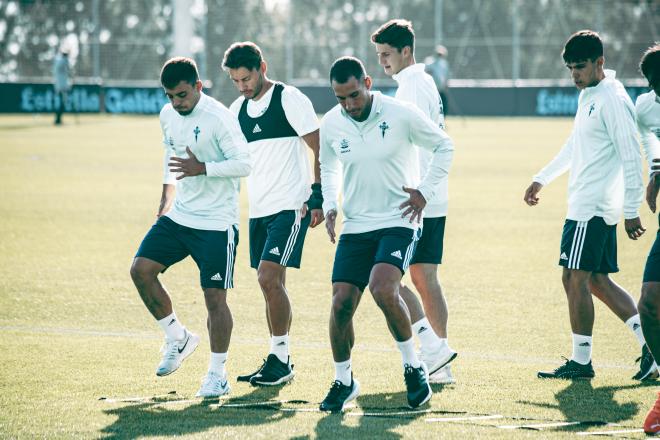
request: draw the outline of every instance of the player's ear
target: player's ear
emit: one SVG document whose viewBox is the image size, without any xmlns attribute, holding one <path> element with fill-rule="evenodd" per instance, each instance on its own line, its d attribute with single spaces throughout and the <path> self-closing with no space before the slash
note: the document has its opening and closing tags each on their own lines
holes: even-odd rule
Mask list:
<svg viewBox="0 0 660 440">
<path fill-rule="evenodd" d="M 596 59 L 596 63 L 599 68 L 602 68 L 604 65 L 604 56 L 601 56 Z"/>
<path fill-rule="evenodd" d="M 200 92 L 202 90 L 203 86 L 203 85 L 201 80 L 197 80 L 194 87 L 197 92 Z"/>
<path fill-rule="evenodd" d="M 368 89 L 366 90 L 370 90 L 372 86 L 372 81 L 371 77 L 367 75 L 368 76 L 365 76 L 364 81 L 365 87 Z"/>
<path fill-rule="evenodd" d="M 265 75 L 267 71 L 267 63 L 264 61 L 262 61 L 259 69 L 263 76 L 264 75 Z"/>
</svg>

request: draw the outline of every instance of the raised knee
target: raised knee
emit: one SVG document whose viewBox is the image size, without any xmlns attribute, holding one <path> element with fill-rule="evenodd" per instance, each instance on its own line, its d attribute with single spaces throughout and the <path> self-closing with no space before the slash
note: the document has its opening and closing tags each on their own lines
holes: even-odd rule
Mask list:
<svg viewBox="0 0 660 440">
<path fill-rule="evenodd" d="M 157 276 L 157 274 L 153 274 L 153 272 L 148 268 L 146 264 L 137 259 L 133 261 L 130 270 L 130 275 L 133 281 L 137 285 L 142 285 L 148 282 Z"/>
<path fill-rule="evenodd" d="M 370 284 L 369 288 L 376 303 L 381 309 L 388 309 L 392 307 L 399 302 L 399 298 L 398 291 L 390 285 L 386 283 L 379 283 L 378 282 Z"/>
</svg>

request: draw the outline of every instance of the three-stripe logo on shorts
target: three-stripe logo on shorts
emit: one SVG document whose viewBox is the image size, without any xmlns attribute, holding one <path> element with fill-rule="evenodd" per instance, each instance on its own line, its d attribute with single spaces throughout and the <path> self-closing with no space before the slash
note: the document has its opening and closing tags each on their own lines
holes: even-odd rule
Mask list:
<svg viewBox="0 0 660 440">
<path fill-rule="evenodd" d="M 570 253 L 568 257 L 568 269 L 579 269 L 579 265 L 584 245 L 587 229 L 588 221 L 577 221 L 575 230 L 572 242 L 571 247 Z"/>
<path fill-rule="evenodd" d="M 406 250 L 405 257 L 403 263 L 403 270 L 407 270 L 409 266 L 415 250 L 417 242 L 421 236 L 421 228 L 416 229 L 418 230 L 413 230 L 413 240 L 409 245 Z"/>
<path fill-rule="evenodd" d="M 292 255 L 294 248 L 301 226 L 301 210 L 294 210 L 295 218 L 294 223 L 291 228 L 291 231 L 286 243 L 280 262 L 281 266 L 286 266 L 291 255 Z"/>
<path fill-rule="evenodd" d="M 235 237 L 234 226 L 230 226 L 227 230 L 227 252 L 225 277 L 224 288 L 233 288 L 233 272 L 234 266 L 235 244 Z"/>
</svg>

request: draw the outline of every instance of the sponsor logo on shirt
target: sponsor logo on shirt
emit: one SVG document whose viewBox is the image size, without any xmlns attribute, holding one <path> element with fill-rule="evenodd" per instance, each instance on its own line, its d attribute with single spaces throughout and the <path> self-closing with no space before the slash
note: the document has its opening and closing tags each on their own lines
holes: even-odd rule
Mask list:
<svg viewBox="0 0 660 440">
<path fill-rule="evenodd" d="M 349 148 L 349 143 L 347 139 L 342 139 L 340 143 L 340 153 L 347 153 L 351 151 Z"/>
<path fill-rule="evenodd" d="M 384 138 L 387 129 L 388 130 L 390 128 L 386 121 L 383 121 L 379 126 L 379 127 L 381 130 L 382 137 Z"/>
</svg>

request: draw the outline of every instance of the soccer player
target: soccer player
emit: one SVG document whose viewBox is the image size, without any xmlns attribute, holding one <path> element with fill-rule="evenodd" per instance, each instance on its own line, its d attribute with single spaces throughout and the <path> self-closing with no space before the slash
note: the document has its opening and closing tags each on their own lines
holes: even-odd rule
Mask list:
<svg viewBox="0 0 660 440">
<path fill-rule="evenodd" d="M 421 346 L 421 357 L 429 370 L 429 382 L 434 383 L 454 383 L 449 364 L 458 354 L 448 346 L 447 327 L 448 313 L 447 306 L 437 274 L 438 266 L 442 261 L 444 233 L 448 203 L 448 184 L 446 176 L 441 181 L 433 199 L 429 200 L 424 211 L 422 234 L 410 264 L 410 276 L 422 299 L 423 308 L 411 289 L 402 284 L 399 291 L 409 310 L 413 330 L 420 340 Z M 415 37 L 411 22 L 400 19 L 393 19 L 384 24 L 370 36 L 375 45 L 379 61 L 387 75 L 391 76 L 399 83 L 395 98 L 411 103 L 416 106 L 435 123 L 444 129 L 443 105 L 433 80 L 425 71 L 425 64 L 415 62 L 414 47 Z M 419 167 L 422 177 L 426 172 L 434 154 L 423 149 L 419 149 Z"/>
<path fill-rule="evenodd" d="M 599 34 L 585 29 L 574 34 L 566 42 L 563 52 L 563 59 L 580 94 L 573 130 L 566 143 L 554 159 L 536 175 L 524 195 L 525 202 L 530 206 L 538 205 L 540 189 L 569 169 L 568 211 L 562 234 L 559 265 L 563 266 L 562 281 L 567 296 L 573 343 L 572 357 L 553 371 L 538 373 L 538 377 L 571 379 L 595 377 L 591 361 L 594 314 L 592 294 L 603 302 L 634 332 L 641 347 L 645 346 L 638 312 L 632 297 L 610 278 L 609 274 L 618 271 L 616 255 L 616 225 L 623 211 L 628 238 L 635 240 L 645 233 L 638 212 L 643 193 L 640 152 L 636 136 L 634 106 L 623 86 L 615 77 L 615 71 L 604 70 L 603 46 Z M 648 362 L 649 351 L 643 348 L 641 368 L 634 378 L 642 380 L 647 377 L 654 362 Z"/>
<path fill-rule="evenodd" d="M 428 401 L 432 394 L 428 381 L 428 369 L 415 352 L 410 320 L 405 304 L 399 295 L 401 278 L 413 257 L 418 236 L 418 224 L 428 200 L 432 200 L 441 180 L 447 176 L 454 150 L 451 140 L 442 129 L 411 104 L 370 91 L 372 82 L 359 59 L 344 56 L 334 62 L 330 71 L 330 82 L 339 104 L 325 114 L 321 124 L 321 168 L 326 226 L 331 242 L 335 242 L 335 227 L 340 171 L 342 176 L 344 223 L 336 250 L 332 278 L 333 295 L 330 322 L 330 337 L 335 367 L 335 380 L 319 408 L 324 411 L 341 411 L 346 403 L 359 395 L 359 382 L 352 376 L 351 351 L 355 340 L 352 318 L 367 284 L 376 303 L 385 315 L 388 327 L 401 352 L 409 407 L 415 408 Z M 433 152 L 433 159 L 423 182 L 418 181 L 416 145 Z"/>
<path fill-rule="evenodd" d="M 130 274 L 145 305 L 166 335 L 162 359 L 155 374 L 163 376 L 173 373 L 196 348 L 200 338 L 181 324 L 174 311 L 170 296 L 158 277 L 161 272 L 190 255 L 199 267 L 201 284 L 208 313 L 207 324 L 210 342 L 211 354 L 208 372 L 197 394 L 198 397 L 215 397 L 229 393 L 230 389 L 226 376 L 225 365 L 233 323 L 226 299 L 228 289 L 233 287 L 233 270 L 238 239 L 239 207 L 239 177 L 248 175 L 251 169 L 247 144 L 235 116 L 223 105 L 202 92 L 202 86 L 195 63 L 189 58 L 177 57 L 165 62 L 159 79 L 170 102 L 161 109 L 160 118 L 165 150 L 164 181 L 156 222 L 144 238 L 133 261 Z"/>
<path fill-rule="evenodd" d="M 289 353 L 289 333 L 292 317 L 292 310 L 285 282 L 287 267 L 299 268 L 307 227 L 315 227 L 323 221 L 322 201 L 319 161 L 319 122 L 310 100 L 294 87 L 267 78 L 267 65 L 258 46 L 251 42 L 238 42 L 231 45 L 224 54 L 223 66 L 242 96 L 234 101 L 229 110 L 237 115 L 243 133 L 247 139 L 254 168 L 247 180 L 249 204 L 249 234 L 251 267 L 257 270 L 257 276 L 266 304 L 266 317 L 271 338 L 270 352 L 261 367 L 253 373 L 238 377 L 239 381 L 249 382 L 253 385 L 277 385 L 290 381 L 294 376 Z M 307 145 L 314 153 L 314 184 L 311 180 L 312 173 L 307 152 Z"/>
<path fill-rule="evenodd" d="M 650 169 L 650 177 L 646 195 L 647 202 L 652 212 L 656 212 L 658 191 L 660 187 L 660 44 L 656 44 L 648 49 L 643 55 L 640 64 L 640 70 L 649 83 L 651 91 L 638 97 L 636 103 L 637 122 L 641 141 Z M 643 277 L 642 294 L 638 305 L 642 327 L 648 348 L 654 359 L 660 359 L 660 228 L 647 260 Z M 657 401 L 647 415 L 644 426 L 644 431 L 649 434 L 654 434 L 660 432 L 660 392 Z M 654 372 L 657 377 L 657 365 Z"/>
</svg>

